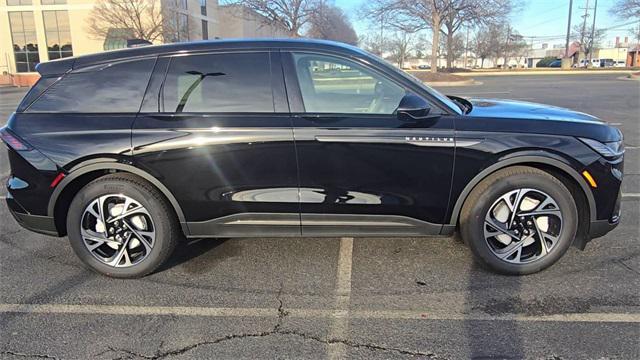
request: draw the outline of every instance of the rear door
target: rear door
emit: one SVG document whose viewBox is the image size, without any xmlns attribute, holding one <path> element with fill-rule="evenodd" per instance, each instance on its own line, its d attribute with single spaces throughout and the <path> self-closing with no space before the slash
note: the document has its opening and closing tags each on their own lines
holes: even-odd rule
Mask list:
<svg viewBox="0 0 640 360">
<path fill-rule="evenodd" d="M 161 57 L 153 75 L 141 112 L 134 125 L 133 134 L 134 155 L 137 165 L 157 177 L 175 196 L 183 211 L 191 236 L 204 236 L 300 235 L 296 158 L 289 112 L 285 94 L 279 52 L 261 51 L 221 52 Z"/>
<path fill-rule="evenodd" d="M 293 114 L 293 121 L 299 167 L 302 233 L 307 235 L 420 235 L 440 233 L 448 204 L 452 177 L 454 150 L 454 134 L 453 119 L 431 101 L 431 115 L 440 115 L 427 119 L 406 122 L 399 119 L 395 112 L 401 100 L 410 90 L 384 72 L 356 59 L 335 55 L 307 52 L 285 53 L 287 91 Z"/>
</svg>

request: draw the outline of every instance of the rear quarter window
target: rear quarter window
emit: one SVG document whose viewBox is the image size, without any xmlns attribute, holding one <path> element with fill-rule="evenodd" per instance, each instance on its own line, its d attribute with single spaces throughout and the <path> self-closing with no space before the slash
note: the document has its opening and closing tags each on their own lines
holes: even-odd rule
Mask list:
<svg viewBox="0 0 640 360">
<path fill-rule="evenodd" d="M 28 107 L 27 112 L 114 113 L 125 113 L 138 112 L 155 62 L 155 58 L 144 59 L 104 64 L 79 69 L 68 74 L 48 88 L 32 105 Z"/>
<path fill-rule="evenodd" d="M 25 96 L 19 105 L 17 111 L 23 111 L 36 99 L 50 86 L 59 79 L 59 76 L 52 77 L 42 77 L 36 82 Z"/>
</svg>

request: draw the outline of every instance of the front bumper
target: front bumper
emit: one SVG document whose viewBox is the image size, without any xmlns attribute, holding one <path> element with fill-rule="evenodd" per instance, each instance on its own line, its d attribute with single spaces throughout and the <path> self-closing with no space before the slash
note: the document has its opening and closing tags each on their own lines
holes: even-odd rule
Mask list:
<svg viewBox="0 0 640 360">
<path fill-rule="evenodd" d="M 605 235 L 617 227 L 619 223 L 619 221 L 612 223 L 607 220 L 598 220 L 591 222 L 589 232 L 589 237 L 588 235 L 589 240 L 596 238 L 601 237 Z"/>
<path fill-rule="evenodd" d="M 56 227 L 55 222 L 53 217 L 28 214 L 13 198 L 9 193 L 6 200 L 9 209 L 12 215 L 21 226 L 31 231 L 52 236 L 60 236 Z"/>
</svg>

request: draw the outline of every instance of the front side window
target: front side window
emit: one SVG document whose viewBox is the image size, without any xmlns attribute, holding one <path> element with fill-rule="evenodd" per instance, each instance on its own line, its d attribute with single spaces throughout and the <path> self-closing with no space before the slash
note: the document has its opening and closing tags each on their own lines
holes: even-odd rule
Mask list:
<svg viewBox="0 0 640 360">
<path fill-rule="evenodd" d="M 177 56 L 172 58 L 168 73 L 163 86 L 162 95 L 163 112 L 225 113 L 232 112 L 274 112 L 273 97 L 272 93 L 269 54 L 265 53 L 237 53 Z"/>
<path fill-rule="evenodd" d="M 294 62 L 305 109 L 306 112 L 314 113 L 383 114 L 393 114 L 397 108 L 406 92 L 404 88 L 384 77 L 351 61 L 329 56 L 299 53 L 294 55 Z"/>
<path fill-rule="evenodd" d="M 66 75 L 51 86 L 26 111 L 44 112 L 95 113 L 138 113 L 156 58 L 97 65 L 80 69 Z"/>
<path fill-rule="evenodd" d="M 73 56 L 72 44 L 70 32 L 69 17 L 67 11 L 61 10 L 57 10 L 55 11 L 43 11 L 43 17 L 46 36 L 48 54 L 49 60 L 51 60 Z"/>
<path fill-rule="evenodd" d="M 25 12 L 9 12 L 9 16 L 12 40 L 16 69 L 17 72 L 34 72 L 36 65 L 40 62 L 38 50 L 38 45 L 33 12 L 23 11 Z"/>
</svg>

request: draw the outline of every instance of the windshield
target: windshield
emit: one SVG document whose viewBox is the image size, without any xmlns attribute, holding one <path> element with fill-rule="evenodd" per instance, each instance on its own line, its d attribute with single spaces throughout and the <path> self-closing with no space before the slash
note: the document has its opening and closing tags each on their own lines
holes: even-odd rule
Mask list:
<svg viewBox="0 0 640 360">
<path fill-rule="evenodd" d="M 367 52 L 367 54 L 375 58 L 388 68 L 399 74 L 408 80 L 417 85 L 442 102 L 459 115 L 463 115 L 463 110 L 454 102 L 445 95 L 430 87 L 426 85 L 416 77 L 398 68 L 392 64 L 385 60 L 373 54 Z"/>
</svg>

